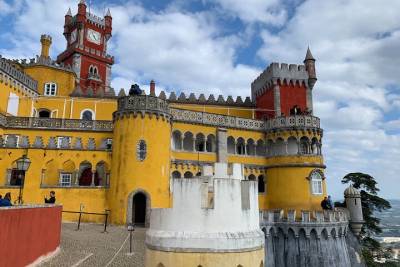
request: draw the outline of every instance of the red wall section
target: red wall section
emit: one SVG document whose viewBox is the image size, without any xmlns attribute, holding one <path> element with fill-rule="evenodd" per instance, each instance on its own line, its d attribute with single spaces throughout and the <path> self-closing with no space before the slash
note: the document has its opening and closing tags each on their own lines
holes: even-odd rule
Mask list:
<svg viewBox="0 0 400 267">
<path fill-rule="evenodd" d="M 45 255 L 56 250 L 60 243 L 61 223 L 61 218 L 62 206 L 44 206 L 42 207 L 20 207 L 0 208 L 0 266 L 11 266 L 15 267 L 24 266 L 34 262 L 39 257 Z"/>
<path fill-rule="evenodd" d="M 294 107 L 296 105 L 302 110 L 300 111 L 305 111 L 307 106 L 306 103 L 306 88 L 304 85 L 300 85 L 296 84 L 298 85 L 280 85 L 280 97 L 281 111 L 285 116 L 289 116 L 290 114 L 290 109 Z"/>
<path fill-rule="evenodd" d="M 274 99 L 273 88 L 270 88 L 262 95 L 256 98 L 256 108 L 259 109 L 267 109 L 272 111 L 257 111 L 256 114 L 257 119 L 262 119 L 266 116 L 269 118 L 273 118 L 275 114 L 274 109 Z"/>
</svg>

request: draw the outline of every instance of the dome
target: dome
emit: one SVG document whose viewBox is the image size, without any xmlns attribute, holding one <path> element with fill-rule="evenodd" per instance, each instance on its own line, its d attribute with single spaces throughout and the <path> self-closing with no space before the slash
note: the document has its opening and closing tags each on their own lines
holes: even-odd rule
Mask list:
<svg viewBox="0 0 400 267">
<path fill-rule="evenodd" d="M 360 197 L 360 192 L 351 185 L 350 185 L 344 192 L 345 197 Z"/>
</svg>

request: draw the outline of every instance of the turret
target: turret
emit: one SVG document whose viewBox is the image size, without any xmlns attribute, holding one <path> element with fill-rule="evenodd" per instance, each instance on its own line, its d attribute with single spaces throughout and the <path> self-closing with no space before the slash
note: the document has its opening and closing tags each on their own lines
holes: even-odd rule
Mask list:
<svg viewBox="0 0 400 267">
<path fill-rule="evenodd" d="M 129 223 L 149 225 L 150 208 L 165 208 L 170 206 L 170 157 L 171 115 L 167 101 L 155 96 L 145 95 L 138 85 L 133 85 L 128 96 L 122 96 L 118 98 L 118 109 L 113 113 L 114 125 L 112 168 L 112 179 L 109 199 L 111 200 L 112 218 L 113 223 L 123 224 Z"/>
<path fill-rule="evenodd" d="M 41 35 L 41 56 L 39 57 L 44 58 L 49 58 L 49 53 L 50 47 L 52 43 L 52 39 L 50 35 L 46 35 L 45 34 Z"/>
<path fill-rule="evenodd" d="M 63 33 L 66 38 L 67 40 L 68 38 L 69 30 L 69 26 L 72 20 L 72 13 L 70 8 L 69 7 L 68 11 L 65 16 L 64 31 L 64 33 Z"/>
<path fill-rule="evenodd" d="M 87 6 L 86 5 L 85 0 L 80 0 L 79 5 L 78 3 L 78 8 L 77 21 L 82 23 L 85 22 L 86 18 L 86 10 Z"/>
<path fill-rule="evenodd" d="M 351 185 L 344 191 L 344 193 L 347 209 L 349 210 L 350 218 L 350 225 L 351 229 L 355 235 L 359 235 L 360 232 L 364 222 L 363 217 L 362 209 L 361 198 L 360 192 Z"/>
<path fill-rule="evenodd" d="M 105 22 L 105 36 L 108 41 L 111 38 L 112 34 L 112 18 L 111 14 L 110 9 L 108 9 L 106 14 L 104 18 Z"/>
<path fill-rule="evenodd" d="M 308 84 L 310 89 L 313 89 L 314 86 L 317 81 L 317 79 L 315 67 L 315 61 L 316 61 L 312 55 L 312 54 L 309 47 L 308 47 L 304 63 L 306 67 L 306 71 L 308 72 L 309 79 L 308 77 Z"/>
</svg>

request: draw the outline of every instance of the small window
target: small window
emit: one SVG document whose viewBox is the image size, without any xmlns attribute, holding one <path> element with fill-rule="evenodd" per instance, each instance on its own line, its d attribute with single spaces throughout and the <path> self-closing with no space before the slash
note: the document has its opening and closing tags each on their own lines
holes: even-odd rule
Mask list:
<svg viewBox="0 0 400 267">
<path fill-rule="evenodd" d="M 323 194 L 322 176 L 321 175 L 318 171 L 313 171 L 310 178 L 311 178 L 311 188 L 312 194 L 316 194 L 318 195 Z"/>
<path fill-rule="evenodd" d="M 140 140 L 137 145 L 137 157 L 139 161 L 144 161 L 146 157 L 147 151 L 147 146 L 145 141 L 144 140 Z"/>
<path fill-rule="evenodd" d="M 81 116 L 81 119 L 84 120 L 93 120 L 93 114 L 90 110 L 87 110 L 83 111 L 83 112 Z"/>
<path fill-rule="evenodd" d="M 56 83 L 46 83 L 44 89 L 44 95 L 49 96 L 55 96 L 57 93 L 57 87 Z"/>
<path fill-rule="evenodd" d="M 16 169 L 12 169 L 11 172 L 10 184 L 11 186 L 15 186 L 22 185 L 22 181 L 24 177 L 25 174 L 24 171 L 21 171 Z"/>
<path fill-rule="evenodd" d="M 70 173 L 60 173 L 60 186 L 71 186 L 72 176 L 72 174 Z"/>
</svg>

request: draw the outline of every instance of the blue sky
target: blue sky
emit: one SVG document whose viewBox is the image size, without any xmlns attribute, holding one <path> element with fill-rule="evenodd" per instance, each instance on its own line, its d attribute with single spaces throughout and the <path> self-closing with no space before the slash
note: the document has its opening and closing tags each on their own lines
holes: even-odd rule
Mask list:
<svg viewBox="0 0 400 267">
<path fill-rule="evenodd" d="M 390 198 L 400 198 L 399 174 L 400 168 L 400 79 L 399 73 L 400 23 L 397 10 L 400 10 L 400 0 L 387 0 L 383 6 L 379 0 L 308 0 L 304 1 L 296 0 L 188 0 L 128 1 L 92 1 L 91 9 L 101 16 L 109 6 L 113 16 L 114 30 L 108 52 L 116 57 L 113 73 L 112 85 L 117 91 L 121 88 L 127 88 L 133 83 L 139 83 L 146 89 L 150 80 L 155 79 L 157 83 L 157 90 L 196 93 L 250 96 L 250 82 L 271 62 L 302 63 L 308 44 L 317 60 L 318 81 L 314 89 L 314 111 L 321 119 L 324 130 L 323 147 L 329 193 L 340 199 L 344 188 L 339 182 L 346 173 L 358 171 L 369 173 L 377 179 L 383 196 Z M 0 0 L 0 54 L 10 58 L 29 58 L 39 53 L 39 38 L 44 32 L 53 36 L 53 44 L 51 54 L 55 58 L 66 46 L 62 33 L 64 16 L 69 6 L 75 14 L 78 0 Z"/>
</svg>

